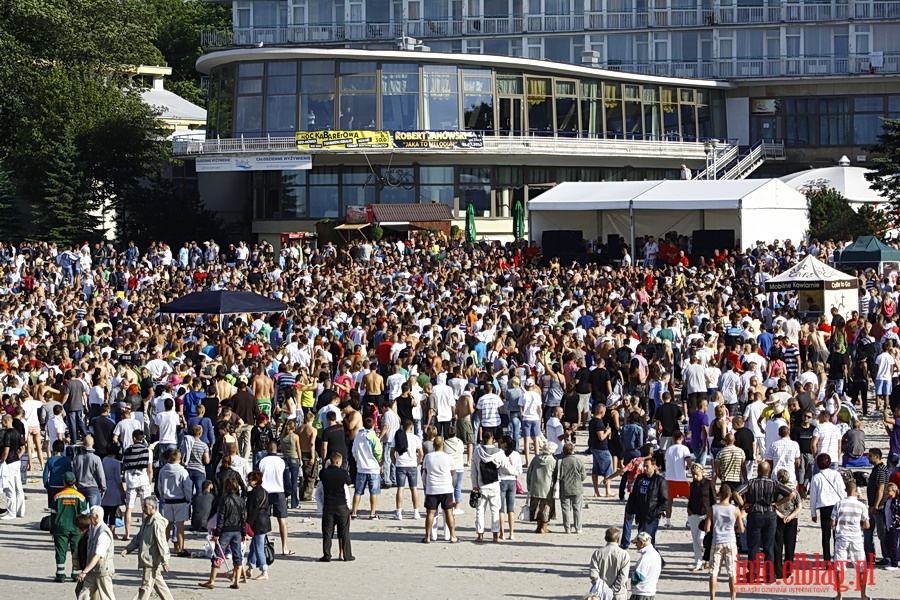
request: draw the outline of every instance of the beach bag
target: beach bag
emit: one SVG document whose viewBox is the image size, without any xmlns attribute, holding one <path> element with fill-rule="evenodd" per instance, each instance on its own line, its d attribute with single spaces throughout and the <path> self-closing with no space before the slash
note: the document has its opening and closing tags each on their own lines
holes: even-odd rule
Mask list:
<svg viewBox="0 0 900 600">
<path fill-rule="evenodd" d="M 516 486 L 516 494 L 519 495 L 524 495 L 526 492 L 520 481 L 517 479 L 515 480 Z"/>
<path fill-rule="evenodd" d="M 267 566 L 271 566 L 275 561 L 275 549 L 273 540 L 267 537 L 264 549 L 265 558 Z"/>
</svg>

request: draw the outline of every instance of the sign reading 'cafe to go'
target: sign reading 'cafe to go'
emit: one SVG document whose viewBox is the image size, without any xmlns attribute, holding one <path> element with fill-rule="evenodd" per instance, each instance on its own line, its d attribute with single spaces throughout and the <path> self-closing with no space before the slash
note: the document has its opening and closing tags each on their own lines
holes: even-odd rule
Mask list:
<svg viewBox="0 0 900 600">
<path fill-rule="evenodd" d="M 483 138 L 481 133 L 472 131 L 398 131 L 394 132 L 380 131 L 327 131 L 296 132 L 297 150 L 326 150 L 408 148 L 483 148 Z"/>
</svg>

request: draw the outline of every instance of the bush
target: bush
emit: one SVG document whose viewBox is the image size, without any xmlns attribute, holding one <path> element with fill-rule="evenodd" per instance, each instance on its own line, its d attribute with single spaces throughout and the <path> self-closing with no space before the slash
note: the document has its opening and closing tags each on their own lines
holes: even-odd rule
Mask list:
<svg viewBox="0 0 900 600">
<path fill-rule="evenodd" d="M 383 238 L 384 232 L 383 228 L 379 225 L 372 225 L 371 232 L 371 237 L 373 241 L 378 242 Z"/>
</svg>

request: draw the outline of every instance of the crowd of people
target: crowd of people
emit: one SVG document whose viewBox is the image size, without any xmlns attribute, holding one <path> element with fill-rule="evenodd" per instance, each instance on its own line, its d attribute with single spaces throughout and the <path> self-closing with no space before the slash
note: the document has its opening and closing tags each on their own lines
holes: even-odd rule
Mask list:
<svg viewBox="0 0 900 600">
<path fill-rule="evenodd" d="M 900 339 L 896 316 L 897 285 L 871 271 L 859 272 L 860 311 L 806 313 L 797 293 L 767 293 L 764 282 L 810 253 L 827 261 L 835 245 L 784 241 L 693 257 L 687 237 L 645 238 L 611 265 L 562 265 L 533 244 L 461 243 L 428 234 L 410 239 L 333 246 L 189 243 L 175 250 L 165 244 L 114 246 L 0 245 L 3 267 L 0 360 L 3 401 L 0 471 L 8 521 L 25 517 L 24 484 L 29 473 L 42 473 L 55 549 L 56 581 L 66 581 L 67 555 L 72 554 L 70 575 L 91 599 L 112 597 L 113 546 L 121 538 L 144 571 L 139 597 L 171 597 L 163 577 L 174 557 L 207 556 L 212 564 L 203 588 L 215 587 L 220 570 L 230 570 L 230 587 L 267 577 L 278 539 L 281 553 L 289 556 L 288 515 L 315 499 L 322 516 L 323 562 L 333 561 L 332 538 L 337 531 L 339 560 L 351 561 L 351 520 L 367 518 L 424 519 L 424 543 L 461 540 L 454 518 L 463 513 L 465 473 L 469 475 L 468 503 L 475 512 L 474 541 L 514 542 L 517 523 L 533 522 L 535 534 L 547 534 L 560 508 L 562 531 L 582 534 L 586 468 L 576 444 L 587 446 L 590 495 L 624 503 L 622 523 L 606 530 L 606 545 L 592 557 L 590 575 L 597 597 L 652 599 L 666 554 L 655 546 L 658 527 L 671 527 L 677 500 L 685 498 L 695 571 L 710 571 L 710 597 L 723 570 L 735 596 L 737 552 L 775 565 L 775 577 L 788 577 L 796 541 L 798 516 L 805 507 L 822 526 L 822 557 L 828 561 L 863 561 L 871 554 L 889 570 L 900 565 L 900 424 Z M 286 303 L 282 313 L 233 315 L 160 315 L 159 305 L 195 290 L 249 290 Z M 867 445 L 862 420 L 879 418 L 891 439 L 887 451 Z M 378 512 L 383 489 L 394 490 L 393 511 Z M 187 530 L 203 533 L 201 548 L 188 548 Z M 627 551 L 635 528 L 638 557 L 633 569 Z M 136 499 L 142 512 L 136 534 L 133 510 Z"/>
</svg>

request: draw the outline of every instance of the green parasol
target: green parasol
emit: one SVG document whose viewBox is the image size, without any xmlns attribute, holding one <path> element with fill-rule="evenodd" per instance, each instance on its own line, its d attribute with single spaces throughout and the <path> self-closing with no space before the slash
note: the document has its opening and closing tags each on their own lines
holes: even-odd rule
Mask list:
<svg viewBox="0 0 900 600">
<path fill-rule="evenodd" d="M 467 243 L 474 244 L 476 240 L 475 211 L 474 205 L 470 202 L 467 207 L 466 211 L 466 215 L 465 238 Z"/>
<path fill-rule="evenodd" d="M 512 214 L 513 222 L 513 235 L 516 241 L 524 238 L 524 208 L 521 201 L 517 200 L 514 205 Z"/>
</svg>

